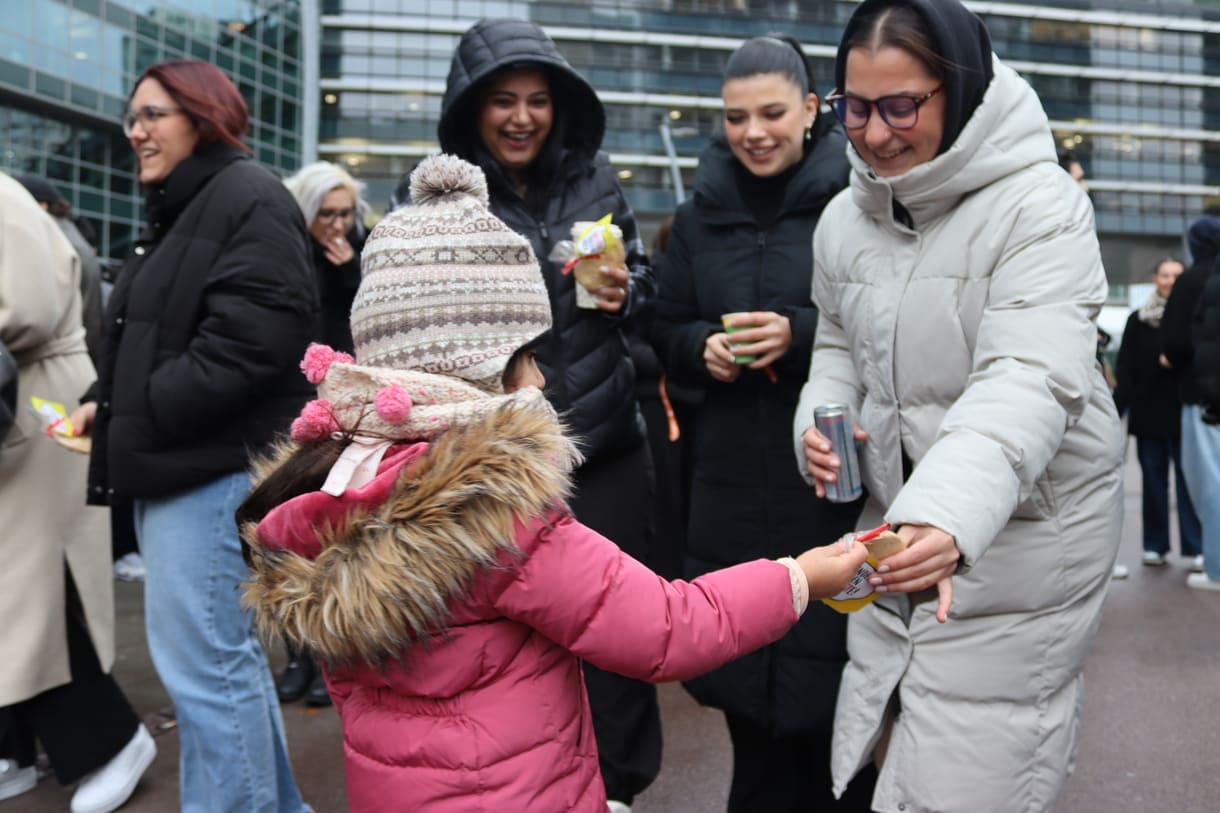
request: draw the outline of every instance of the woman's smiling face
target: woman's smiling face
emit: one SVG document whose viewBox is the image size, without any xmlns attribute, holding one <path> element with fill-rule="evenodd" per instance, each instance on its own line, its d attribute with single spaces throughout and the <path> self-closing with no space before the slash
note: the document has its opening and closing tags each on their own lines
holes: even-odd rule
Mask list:
<svg viewBox="0 0 1220 813">
<path fill-rule="evenodd" d="M 936 157 L 943 136 L 945 106 L 943 93 L 937 93 L 918 107 L 916 124 L 908 129 L 890 128 L 873 105 L 867 123 L 861 128 L 847 130 L 848 137 L 858 153 L 879 177 L 896 177 Z M 876 51 L 858 47 L 847 53 L 844 94 L 868 100 L 874 100 L 888 96 L 904 96 L 921 97 L 939 87 L 942 82 L 930 73 L 924 64 L 904 49 L 893 47 L 883 47 Z"/>
<path fill-rule="evenodd" d="M 481 140 L 496 161 L 511 175 L 529 166 L 537 157 L 552 129 L 554 112 L 550 88 L 545 73 L 536 69 L 521 69 L 507 71 L 493 78 L 483 93 L 478 125 Z"/>
<path fill-rule="evenodd" d="M 803 96 L 800 88 L 782 73 L 768 73 L 727 80 L 721 88 L 724 105 L 724 126 L 726 138 L 735 157 L 753 174 L 762 177 L 774 176 L 798 162 L 803 155 L 805 130 L 814 122 L 818 101 L 814 94 Z"/>
</svg>

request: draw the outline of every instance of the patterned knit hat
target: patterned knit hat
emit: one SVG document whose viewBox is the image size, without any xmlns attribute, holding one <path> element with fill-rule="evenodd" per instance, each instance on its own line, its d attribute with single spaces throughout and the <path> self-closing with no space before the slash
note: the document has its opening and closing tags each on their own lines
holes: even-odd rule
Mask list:
<svg viewBox="0 0 1220 813">
<path fill-rule="evenodd" d="M 316 344 L 309 347 L 300 367 L 310 382 L 318 385 L 319 399 L 308 403 L 292 426 L 292 437 L 301 443 L 345 430 L 384 440 L 425 440 L 512 402 L 550 410 L 541 392 L 533 387 L 509 396 L 504 394 L 503 375 L 513 354 L 551 328 L 551 310 L 541 271 L 530 244 L 489 212 L 486 182 L 481 169 L 455 157 L 440 154 L 423 160 L 411 176 L 412 205 L 390 213 L 373 229 L 362 253 L 362 281 L 354 301 L 351 318 L 356 358 Z"/>
<path fill-rule="evenodd" d="M 373 230 L 362 252 L 362 281 L 352 306 L 351 321 L 357 361 L 361 365 L 436 373 L 461 378 L 488 392 L 503 393 L 501 378 L 513 353 L 551 328 L 550 304 L 541 271 L 529 242 L 490 213 L 486 181 L 480 169 L 454 156 L 436 155 L 421 162 L 410 178 L 412 204 L 388 214 Z"/>
</svg>

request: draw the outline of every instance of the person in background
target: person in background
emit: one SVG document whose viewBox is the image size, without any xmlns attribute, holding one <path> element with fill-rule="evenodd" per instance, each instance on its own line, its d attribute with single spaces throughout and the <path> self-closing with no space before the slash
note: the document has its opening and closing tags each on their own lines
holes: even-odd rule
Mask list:
<svg viewBox="0 0 1220 813">
<path fill-rule="evenodd" d="M 102 337 L 102 284 L 101 269 L 94 246 L 87 241 L 73 217 L 71 204 L 50 181 L 34 175 L 23 175 L 16 178 L 30 193 L 42 209 L 50 214 L 73 247 L 79 257 L 81 272 L 80 288 L 82 297 L 82 322 L 86 330 L 86 342 L 90 359 L 97 367 Z"/>
<path fill-rule="evenodd" d="M 553 329 L 537 349 L 537 362 L 546 379 L 546 394 L 576 435 L 585 460 L 576 472 L 571 508 L 581 522 L 610 538 L 638 560 L 647 562 L 652 538 L 654 475 L 625 332 L 655 292 L 655 282 L 634 217 L 601 144 L 605 128 L 605 110 L 590 84 L 574 71 L 539 25 L 524 20 L 480 20 L 461 36 L 453 57 L 442 104 L 438 133 L 441 149 L 478 165 L 487 175 L 491 212 L 528 240 L 541 263 L 554 317 Z M 660 718 L 654 685 L 612 674 L 588 664 L 586 674 L 601 767 L 613 809 L 628 810 L 631 800 L 654 780 L 660 768 L 661 744 Z M 622 266 L 602 266 L 607 284 L 590 291 L 592 307 L 579 307 L 575 275 L 562 273 L 562 263 L 547 259 L 558 241 L 570 240 L 573 223 L 596 221 L 608 214 L 621 230 L 626 255 Z"/>
<path fill-rule="evenodd" d="M 0 172 L 0 339 L 18 362 L 18 411 L 0 451 L 0 549 L 5 563 L 0 575 L 0 660 L 0 800 L 30 791 L 37 784 L 36 743 L 40 743 L 60 784 L 79 783 L 70 800 L 71 813 L 107 813 L 120 807 L 130 796 L 156 754 L 155 743 L 110 673 L 115 661 L 114 600 L 105 512 L 85 505 L 82 491 L 88 467 L 87 457 L 65 450 L 43 434 L 42 420 L 27 408 L 32 396 L 68 404 L 95 378 L 81 322 L 80 261 L 75 249 L 19 182 Z"/>
<path fill-rule="evenodd" d="M 341 351 L 352 352 L 353 344 L 350 329 L 350 310 L 360 279 L 360 253 L 366 237 L 365 219 L 370 211 L 364 196 L 364 186 L 340 166 L 327 162 L 316 162 L 303 168 L 284 182 L 298 204 L 308 225 L 320 304 L 320 326 L 318 341 Z"/>
<path fill-rule="evenodd" d="M 73 424 L 93 437 L 89 498 L 100 503 L 114 496 L 131 498 L 136 531 L 145 563 L 145 628 L 152 661 L 174 704 L 180 743 L 180 803 L 186 813 L 226 810 L 265 813 L 304 813 L 286 748 L 278 699 L 264 652 L 240 603 L 238 587 L 248 576 L 232 516 L 250 488 L 249 458 L 283 431 L 312 392 L 298 371 L 299 358 L 317 330 L 317 299 L 306 226 L 298 206 L 277 177 L 253 162 L 242 140 L 250 125 L 247 105 L 233 82 L 218 68 L 196 59 L 153 64 L 136 80 L 123 121 L 146 196 L 146 224 L 107 304 L 106 341 L 94 396 L 73 413 Z"/>
<path fill-rule="evenodd" d="M 1198 356 L 1200 341 L 1204 348 L 1214 348 L 1207 337 L 1205 323 L 1209 313 L 1203 297 L 1220 259 L 1220 213 L 1207 212 L 1190 225 L 1186 237 L 1192 266 L 1176 280 L 1162 317 L 1162 349 L 1177 380 L 1182 404 L 1181 425 L 1181 466 L 1187 489 L 1201 521 L 1204 572 L 1189 574 L 1186 585 L 1194 589 L 1220 591 L 1220 427 L 1210 415 L 1202 384 L 1214 380 L 1217 367 L 1206 368 L 1203 363 L 1208 355 Z"/>
<path fill-rule="evenodd" d="M 1142 480 L 1142 505 L 1143 565 L 1163 566 L 1170 548 L 1169 477 L 1174 475 L 1181 555 L 1189 559 L 1192 572 L 1202 572 L 1201 527 L 1181 470 L 1180 424 L 1182 405 L 1167 358 L 1162 351 L 1161 324 L 1167 300 L 1184 267 L 1177 259 L 1166 258 L 1157 263 L 1153 275 L 1155 287 L 1146 303 L 1130 315 L 1126 323 L 1116 365 L 1117 385 L 1114 394 L 1119 413 L 1128 415 L 1128 431 L 1135 439 Z"/>
<path fill-rule="evenodd" d="M 350 327 L 351 306 L 360 282 L 360 253 L 366 237 L 364 222 L 369 210 L 364 194 L 364 186 L 340 166 L 327 162 L 314 162 L 283 181 L 299 206 L 308 226 L 320 308 L 319 328 L 316 340 L 339 351 L 351 353 L 354 347 Z M 282 702 L 293 702 L 304 698 L 307 706 L 320 707 L 330 705 L 331 701 L 321 672 L 308 652 L 299 652 L 289 647 L 286 667 L 276 680 L 277 695 Z"/>
<path fill-rule="evenodd" d="M 1070 149 L 1059 147 L 1057 151 L 1057 159 L 1060 166 L 1087 195 L 1090 191 L 1088 186 L 1084 169 L 1076 154 Z"/>
<path fill-rule="evenodd" d="M 872 810 L 949 813 L 1053 810 L 1078 746 L 1084 661 L 1098 627 L 1121 535 L 1123 502 L 1121 422 L 1096 360 L 1096 320 L 1108 292 L 1090 201 L 1058 165 L 1049 121 L 1033 88 L 993 54 L 987 28 L 958 0 L 864 0 L 852 12 L 837 53 L 832 104 L 851 141 L 852 185 L 829 203 L 814 234 L 813 296 L 820 315 L 810 371 L 793 428 L 798 462 L 821 494 L 842 465 L 810 418 L 816 404 L 847 403 L 856 419 L 868 522 L 884 518 L 907 544 L 867 580 L 880 595 L 849 619 L 849 655 L 836 712 L 833 769 L 837 791 L 870 761 L 880 766 Z"/>
<path fill-rule="evenodd" d="M 82 317 L 86 332 L 86 342 L 91 360 L 96 368 L 99 364 L 103 333 L 103 291 L 101 269 L 94 246 L 87 241 L 71 214 L 71 205 L 50 182 L 37 176 L 24 175 L 17 178 L 44 210 L 51 214 L 77 253 L 80 260 L 81 275 Z M 138 581 L 143 579 L 145 568 L 139 552 L 131 517 L 130 502 L 116 499 L 110 506 L 110 519 L 113 571 L 116 578 L 126 581 Z"/>
<path fill-rule="evenodd" d="M 480 169 L 447 154 L 424 159 L 410 177 L 411 205 L 394 211 L 375 227 L 366 246 L 363 280 L 353 308 L 354 359 L 314 344 L 301 365 L 320 393 L 293 424 L 293 441 L 261 468 L 266 476 L 239 510 L 253 575 L 245 596 L 266 631 L 290 636 L 316 653 L 324 666 L 342 722 L 348 800 L 353 813 L 470 811 L 607 813 L 581 662 L 652 681 L 684 678 L 777 638 L 794 623 L 809 599 L 842 590 L 863 558 L 863 545 L 812 548 L 780 562 L 761 559 L 705 575 L 692 583 L 665 581 L 573 516 L 565 505 L 579 451 L 540 389 L 546 383 L 533 358 L 539 339 L 552 326 L 550 299 L 530 244 L 489 212 L 487 189 Z"/>
<path fill-rule="evenodd" d="M 684 576 L 690 577 L 761 556 L 776 557 L 801 549 L 810 535 L 834 539 L 854 528 L 862 503 L 834 504 L 820 500 L 791 464 L 791 427 L 813 347 L 818 312 L 808 300 L 812 234 L 824 207 L 847 183 L 846 137 L 832 115 L 821 113 L 801 44 L 784 34 L 751 38 L 730 55 L 722 80 L 724 134 L 715 137 L 700 157 L 692 198 L 678 207 L 664 260 L 653 335 L 663 365 L 676 381 L 706 389 L 696 420 L 693 484 Z M 697 701 L 723 710 L 733 745 L 734 763 L 728 811 L 869 810 L 871 776 L 860 776 L 844 800 L 834 801 L 829 765 L 835 699 L 846 658 L 846 617 L 824 605 L 814 605 L 784 639 L 685 684 Z M 722 322 L 723 314 L 737 314 L 731 338 Z"/>
</svg>

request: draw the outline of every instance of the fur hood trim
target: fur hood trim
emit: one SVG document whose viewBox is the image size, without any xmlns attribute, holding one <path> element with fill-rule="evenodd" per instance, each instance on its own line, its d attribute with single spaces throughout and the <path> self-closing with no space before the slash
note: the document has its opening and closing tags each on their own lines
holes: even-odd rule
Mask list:
<svg viewBox="0 0 1220 813">
<path fill-rule="evenodd" d="M 379 667 L 402 659 L 414 644 L 445 628 L 451 603 L 465 595 L 479 572 L 496 565 L 502 554 L 518 555 L 513 523 L 539 519 L 567 501 L 571 473 L 581 457 L 548 404 L 537 404 L 510 403 L 466 425 L 453 428 L 435 439 L 426 453 L 398 471 L 385 503 L 370 506 L 354 503 L 340 521 L 319 520 L 293 504 L 317 496 L 313 493 L 288 501 L 273 511 L 291 511 L 287 521 L 318 529 L 322 551 L 312 560 L 284 547 L 281 540 L 259 539 L 267 524 L 244 526 L 242 536 L 249 547 L 252 575 L 243 595 L 262 636 L 283 635 L 292 645 L 306 648 L 333 668 L 367 664 Z M 255 473 L 264 477 L 287 461 L 281 456 Z"/>
</svg>

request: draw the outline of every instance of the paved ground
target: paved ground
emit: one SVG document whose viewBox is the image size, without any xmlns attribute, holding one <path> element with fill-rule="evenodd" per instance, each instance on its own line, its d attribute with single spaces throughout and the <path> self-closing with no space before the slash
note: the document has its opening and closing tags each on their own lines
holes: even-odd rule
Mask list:
<svg viewBox="0 0 1220 813">
<path fill-rule="evenodd" d="M 1088 664 L 1082 743 L 1076 767 L 1055 813 L 1215 813 L 1220 810 L 1220 595 L 1185 589 L 1185 567 L 1177 558 L 1164 568 L 1140 567 L 1138 470 L 1129 464 L 1125 528 L 1120 559 L 1132 569 L 1131 579 L 1113 582 L 1101 630 Z M 661 686 L 666 741 L 663 774 L 635 804 L 635 813 L 707 813 L 723 810 L 728 784 L 728 739 L 719 713 L 697 707 L 678 686 Z M 142 635 L 142 593 L 139 585 L 118 583 L 119 680 L 158 738 L 159 756 L 124 811 L 160 813 L 177 808 L 177 740 L 172 725 L 164 724 L 169 702 L 152 669 Z M 321 813 L 345 810 L 338 720 L 331 709 L 313 713 L 297 703 L 283 708 L 293 761 L 305 798 Z M 32 793 L 0 804 L 0 813 L 48 813 L 66 810 L 70 793 L 45 778 Z"/>
</svg>

